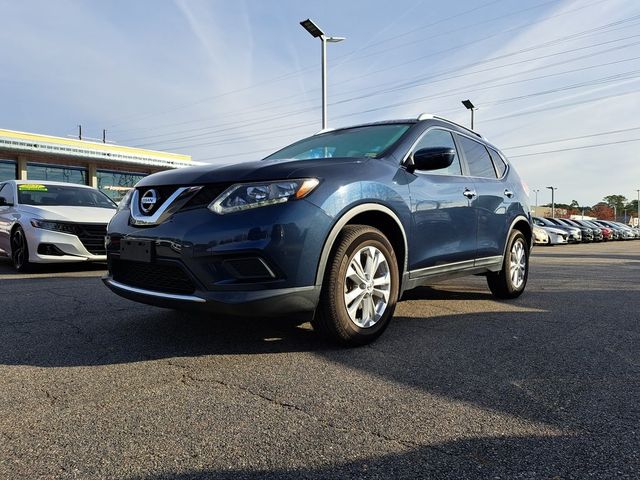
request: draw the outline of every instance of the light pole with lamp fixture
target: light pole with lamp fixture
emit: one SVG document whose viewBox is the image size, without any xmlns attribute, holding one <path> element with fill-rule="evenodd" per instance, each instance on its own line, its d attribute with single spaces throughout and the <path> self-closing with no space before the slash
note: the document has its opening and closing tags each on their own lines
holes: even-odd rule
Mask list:
<svg viewBox="0 0 640 480">
<path fill-rule="evenodd" d="M 320 38 L 321 42 L 321 49 L 322 91 L 322 130 L 326 129 L 328 124 L 327 115 L 327 73 L 326 50 L 326 43 L 336 43 L 345 40 L 345 37 L 331 36 L 327 36 L 311 19 L 307 19 L 299 23 L 310 34 L 315 38 Z"/>
</svg>

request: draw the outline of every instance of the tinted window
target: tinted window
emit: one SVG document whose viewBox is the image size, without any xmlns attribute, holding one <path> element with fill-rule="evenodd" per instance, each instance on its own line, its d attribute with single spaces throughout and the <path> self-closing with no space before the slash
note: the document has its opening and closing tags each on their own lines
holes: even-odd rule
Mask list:
<svg viewBox="0 0 640 480">
<path fill-rule="evenodd" d="M 375 125 L 338 130 L 313 136 L 293 144 L 265 158 L 264 160 L 289 159 L 301 160 L 334 157 L 371 157 L 376 158 L 399 140 L 412 124 L 385 124 L 383 125 Z"/>
<path fill-rule="evenodd" d="M 8 160 L 0 160 L 0 181 L 11 180 L 16 179 L 16 162 Z"/>
<path fill-rule="evenodd" d="M 127 192 L 134 187 L 136 183 L 146 176 L 145 174 L 132 173 L 126 172 L 121 172 L 98 170 L 96 173 L 98 184 L 98 189 L 106 195 L 110 197 L 116 203 L 120 202 Z"/>
<path fill-rule="evenodd" d="M 455 144 L 451 133 L 447 131 L 438 129 L 433 129 L 426 133 L 420 140 L 414 149 L 414 152 L 422 148 L 441 147 L 445 147 L 455 149 Z M 461 175 L 461 168 L 459 158 L 457 152 L 454 160 L 450 166 L 446 168 L 438 170 L 434 170 L 427 172 L 430 174 L 453 175 Z"/>
<path fill-rule="evenodd" d="M 506 164 L 499 153 L 495 150 L 489 147 L 490 154 L 497 172 L 499 178 L 503 176 L 507 168 Z"/>
<path fill-rule="evenodd" d="M 0 189 L 0 196 L 5 198 L 7 204 L 12 204 L 14 203 L 14 198 L 13 189 L 11 185 L 7 183 L 7 184 L 2 185 Z"/>
<path fill-rule="evenodd" d="M 494 169 L 492 161 L 486 148 L 483 144 L 459 135 L 458 138 L 460 141 L 461 147 L 464 152 L 467 161 L 471 176 L 490 178 L 496 178 L 496 173 Z"/>
<path fill-rule="evenodd" d="M 31 164 L 27 164 L 27 177 L 29 180 L 44 181 L 56 181 L 86 185 L 86 170 L 78 168 L 58 166 Z"/>
<path fill-rule="evenodd" d="M 69 186 L 50 185 L 33 183 L 18 185 L 18 198 L 20 204 L 39 206 L 74 206 L 87 207 L 116 208 L 115 204 L 104 194 L 96 190 L 85 188 Z"/>
</svg>

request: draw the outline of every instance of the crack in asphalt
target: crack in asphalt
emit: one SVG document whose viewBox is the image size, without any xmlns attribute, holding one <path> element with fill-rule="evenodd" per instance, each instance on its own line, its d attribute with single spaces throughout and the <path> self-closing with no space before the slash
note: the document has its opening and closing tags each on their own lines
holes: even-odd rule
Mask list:
<svg viewBox="0 0 640 480">
<path fill-rule="evenodd" d="M 427 445 L 414 442 L 389 436 L 379 432 L 358 428 L 347 428 L 337 425 L 332 422 L 317 416 L 292 403 L 282 401 L 251 389 L 245 386 L 236 384 L 231 384 L 221 380 L 213 378 L 201 378 L 194 376 L 191 371 L 191 367 L 167 360 L 167 364 L 184 370 L 181 379 L 181 383 L 187 385 L 186 379 L 190 380 L 196 383 L 213 383 L 231 390 L 238 390 L 251 395 L 272 404 L 287 410 L 292 410 L 300 413 L 319 424 L 326 426 L 334 430 L 344 432 L 369 435 L 384 441 L 397 444 L 406 449 L 414 450 L 421 449 L 431 449 L 456 458 L 466 458 L 474 461 L 480 464 L 486 464 L 486 461 L 473 455 L 462 455 L 448 450 L 436 445 Z"/>
</svg>

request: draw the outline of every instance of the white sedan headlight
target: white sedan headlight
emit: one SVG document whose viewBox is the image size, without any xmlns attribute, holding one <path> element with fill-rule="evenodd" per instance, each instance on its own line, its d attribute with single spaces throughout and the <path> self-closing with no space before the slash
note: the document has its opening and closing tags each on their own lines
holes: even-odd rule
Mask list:
<svg viewBox="0 0 640 480">
<path fill-rule="evenodd" d="M 265 206 L 272 205 L 303 198 L 312 192 L 319 185 L 319 180 L 315 178 L 287 180 L 238 184 L 231 186 L 212 202 L 208 208 L 215 213 L 222 214 L 232 213 Z"/>
<path fill-rule="evenodd" d="M 46 220 L 32 219 L 30 222 L 32 226 L 36 228 L 54 231 L 62 233 L 72 234 L 76 235 L 76 229 L 74 225 L 68 223 L 53 221 Z"/>
</svg>

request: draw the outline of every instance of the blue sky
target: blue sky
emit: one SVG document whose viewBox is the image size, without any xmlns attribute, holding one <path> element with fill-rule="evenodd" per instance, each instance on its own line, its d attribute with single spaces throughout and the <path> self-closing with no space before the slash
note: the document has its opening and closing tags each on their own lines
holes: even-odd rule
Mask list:
<svg viewBox="0 0 640 480">
<path fill-rule="evenodd" d="M 347 41 L 329 46 L 329 123 L 334 127 L 379 119 L 412 117 L 429 111 L 468 124 L 468 114 L 459 101 L 470 97 L 478 107 L 476 129 L 504 150 L 532 189 L 540 188 L 539 203 L 549 202 L 547 185 L 558 186 L 557 200 L 592 205 L 608 194 L 621 193 L 632 199 L 640 185 L 640 108 L 640 3 L 621 0 L 575 0 L 379 1 L 195 1 L 186 0 L 108 1 L 0 1 L 4 21 L 0 36 L 2 102 L 0 127 L 65 136 L 75 134 L 79 122 L 86 136 L 99 138 L 106 127 L 109 139 L 123 144 L 188 153 L 196 160 L 217 163 L 252 160 L 320 129 L 320 42 L 307 34 L 297 23 L 309 16 L 329 34 L 347 36 Z"/>
</svg>

